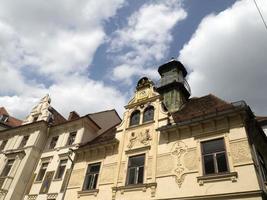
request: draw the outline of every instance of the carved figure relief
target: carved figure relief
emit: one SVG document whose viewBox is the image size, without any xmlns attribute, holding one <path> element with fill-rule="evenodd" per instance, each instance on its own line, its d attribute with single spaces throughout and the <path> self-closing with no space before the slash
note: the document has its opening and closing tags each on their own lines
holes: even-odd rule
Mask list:
<svg viewBox="0 0 267 200">
<path fill-rule="evenodd" d="M 138 143 L 142 145 L 149 145 L 150 141 L 151 139 L 152 141 L 152 139 L 149 133 L 149 129 L 144 130 L 146 131 L 141 131 L 137 134 L 134 132 L 131 133 L 129 137 L 129 142 L 127 146 L 130 150 L 136 143 Z"/>
<path fill-rule="evenodd" d="M 176 166 L 174 170 L 174 173 L 176 177 L 176 182 L 180 188 L 185 178 L 185 168 L 183 164 L 182 159 L 184 155 L 187 151 L 187 147 L 185 143 L 181 141 L 177 141 L 173 146 L 172 151 L 172 155 L 175 156 L 176 160 Z"/>
</svg>

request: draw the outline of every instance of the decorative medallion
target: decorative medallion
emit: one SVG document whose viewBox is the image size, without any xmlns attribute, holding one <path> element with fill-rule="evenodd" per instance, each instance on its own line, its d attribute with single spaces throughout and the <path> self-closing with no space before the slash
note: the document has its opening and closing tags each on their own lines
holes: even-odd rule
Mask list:
<svg viewBox="0 0 267 200">
<path fill-rule="evenodd" d="M 174 169 L 174 173 L 176 177 L 176 182 L 180 188 L 184 180 L 185 176 L 185 168 L 182 163 L 182 158 L 187 151 L 187 147 L 184 142 L 180 141 L 178 141 L 173 145 L 172 152 L 171 150 L 173 157 L 174 155 L 177 161 L 176 164 L 176 168 Z"/>
</svg>

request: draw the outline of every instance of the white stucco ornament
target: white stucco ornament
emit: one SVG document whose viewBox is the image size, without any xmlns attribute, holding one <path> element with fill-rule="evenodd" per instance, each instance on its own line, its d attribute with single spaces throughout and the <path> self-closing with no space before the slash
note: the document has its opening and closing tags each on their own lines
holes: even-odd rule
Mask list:
<svg viewBox="0 0 267 200">
<path fill-rule="evenodd" d="M 23 124 L 26 124 L 31 123 L 35 121 L 41 121 L 39 120 L 49 121 L 49 120 L 52 116 L 52 114 L 49 109 L 50 109 L 51 105 L 50 106 L 51 100 L 51 99 L 49 95 L 48 94 L 42 98 L 38 104 L 34 107 L 33 108 L 31 112 L 26 118 L 23 122 Z"/>
</svg>

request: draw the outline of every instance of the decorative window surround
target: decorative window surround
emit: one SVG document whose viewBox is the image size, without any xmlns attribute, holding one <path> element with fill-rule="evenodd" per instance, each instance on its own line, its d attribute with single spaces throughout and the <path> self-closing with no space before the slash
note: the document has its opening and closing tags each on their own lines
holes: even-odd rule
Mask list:
<svg viewBox="0 0 267 200">
<path fill-rule="evenodd" d="M 97 195 L 99 191 L 99 189 L 92 189 L 94 190 L 89 190 L 79 191 L 77 192 L 78 196 L 79 199 L 81 196 L 87 196 L 92 195 L 97 196 Z"/>
<path fill-rule="evenodd" d="M 141 191 L 146 192 L 149 187 L 151 190 L 151 197 L 155 197 L 155 192 L 157 185 L 157 183 L 155 182 L 153 183 L 136 184 L 123 186 L 116 187 L 112 187 L 113 198 L 114 200 L 116 192 L 120 191 L 121 194 L 124 194 L 124 192 L 137 191 Z"/>
<path fill-rule="evenodd" d="M 132 154 L 138 152 L 144 152 L 148 150 L 150 150 L 151 146 L 143 146 L 145 147 L 140 147 L 132 149 L 127 150 L 126 149 L 125 154 Z"/>
<path fill-rule="evenodd" d="M 51 194 L 47 194 L 47 200 L 51 200 L 49 199 L 53 200 L 51 199 L 56 199 L 58 195 L 57 193 L 49 193 Z"/>
<path fill-rule="evenodd" d="M 236 172 L 229 172 L 225 173 L 219 174 L 206 175 L 197 177 L 197 180 L 200 186 L 204 185 L 204 183 L 213 182 L 219 181 L 230 180 L 233 182 L 236 182 L 237 181 L 238 173 Z"/>
</svg>

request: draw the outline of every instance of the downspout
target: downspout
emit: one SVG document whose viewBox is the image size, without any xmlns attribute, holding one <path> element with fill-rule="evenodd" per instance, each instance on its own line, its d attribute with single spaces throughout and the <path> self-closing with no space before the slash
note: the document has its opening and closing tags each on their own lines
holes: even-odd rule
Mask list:
<svg viewBox="0 0 267 200">
<path fill-rule="evenodd" d="M 65 199 L 65 195 L 66 195 L 67 188 L 71 175 L 74 165 L 75 155 L 76 155 L 73 149 L 71 148 L 69 148 L 68 156 L 67 156 L 68 158 L 71 162 L 70 173 L 68 177 L 67 178 L 66 184 L 63 192 L 62 199 L 63 200 Z M 72 159 L 70 155 L 73 154 L 74 154 L 73 159 Z"/>
</svg>

